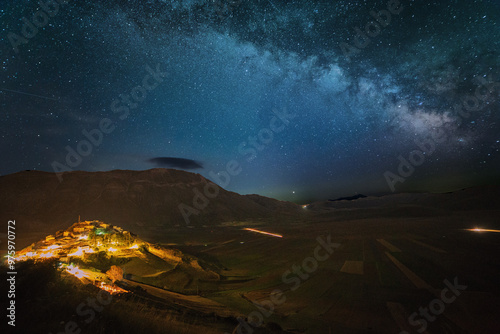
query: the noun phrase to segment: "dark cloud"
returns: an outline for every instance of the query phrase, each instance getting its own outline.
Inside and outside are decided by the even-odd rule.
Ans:
[[[148,160],[148,162],[153,163],[160,167],[178,168],[190,170],[191,169],[202,169],[203,167],[202,163],[189,159],[170,157],[159,157],[153,158]]]

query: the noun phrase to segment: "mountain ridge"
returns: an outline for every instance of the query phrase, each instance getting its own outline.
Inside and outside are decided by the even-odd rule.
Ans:
[[[73,223],[80,216],[82,220],[102,220],[134,232],[138,231],[187,226],[216,225],[226,221],[262,218],[278,219],[301,211],[300,205],[276,200],[257,195],[241,195],[218,187],[218,194],[214,196],[206,196],[206,204],[203,208],[193,202],[197,193],[203,194],[205,185],[213,183],[201,175],[173,169],[156,168],[142,171],[118,170],[102,172],[75,171],[65,173],[61,183],[54,173],[37,171],[24,171],[0,177],[0,218],[5,221],[15,219],[19,221],[20,230],[26,232],[42,231],[46,234]],[[189,222],[185,220],[179,207],[183,203],[199,212],[189,216]]]

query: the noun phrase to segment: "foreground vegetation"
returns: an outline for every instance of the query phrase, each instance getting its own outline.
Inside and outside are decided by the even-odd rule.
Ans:
[[[141,296],[141,294],[106,295],[97,287],[90,285],[84,285],[76,278],[66,275],[61,276],[56,265],[56,261],[45,261],[39,262],[28,261],[17,264],[16,295],[16,328],[19,333],[65,333],[120,334],[145,333],[149,334],[164,333],[177,333],[182,334],[202,332],[208,334],[231,332],[236,323],[231,319],[219,319],[214,316],[176,311]],[[2,280],[2,284],[6,284],[6,280]],[[8,271],[3,267],[4,272]],[[69,332],[66,327],[70,328]]]

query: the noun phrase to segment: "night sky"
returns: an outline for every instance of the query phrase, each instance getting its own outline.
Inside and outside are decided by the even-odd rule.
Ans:
[[[160,167],[183,169],[214,179],[209,175],[229,168],[236,171],[225,188],[242,194],[252,193],[299,202],[363,194],[377,194],[407,191],[448,191],[481,184],[500,183],[500,4],[499,0],[419,1],[339,1],[219,0],[72,1],[41,6],[35,1],[2,1],[0,8],[1,33],[0,38],[1,175],[27,170],[59,171],[64,170],[106,171],[116,169],[140,170]],[[80,160],[73,155],[67,162],[68,150],[80,151]]]

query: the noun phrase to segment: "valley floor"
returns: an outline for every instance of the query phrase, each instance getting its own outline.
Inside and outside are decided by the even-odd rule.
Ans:
[[[290,333],[492,333],[500,331],[500,257],[500,240],[498,211],[466,211],[439,215],[423,215],[419,217],[360,217],[346,218],[346,214],[312,214],[281,222],[262,221],[230,222],[218,226],[187,229],[168,229],[154,236],[156,242],[173,245],[186,253],[216,264],[222,269],[220,281],[200,280],[197,284],[197,294],[183,295],[138,282],[124,281],[132,288],[141,288],[148,297],[138,299],[153,308],[172,310],[184,316],[177,328],[182,328],[183,321],[196,329],[205,328],[211,333],[217,328],[225,329],[237,327],[236,316],[245,317],[247,322],[239,325],[241,333],[260,333],[251,323],[262,323],[270,329],[266,333],[280,333],[280,327]],[[242,228],[249,227],[281,235],[281,238],[252,232]],[[489,232],[469,230],[475,228],[494,230]]]
[[[208,291],[203,295],[245,315],[251,320],[278,323],[282,328],[305,333],[417,333],[491,333],[500,330],[500,286],[500,257],[500,233],[469,231],[475,228],[500,229],[500,223],[493,212],[465,212],[458,214],[434,217],[342,220],[311,217],[311,221],[293,222],[286,226],[263,224],[259,228],[284,235],[282,239],[253,233],[236,228],[190,235],[194,246],[186,247],[194,253],[218,259],[228,270],[223,272],[226,278],[215,288],[209,284],[199,287]],[[338,245],[329,255],[316,239],[327,240],[328,236]],[[284,294],[278,295],[276,289]]]

